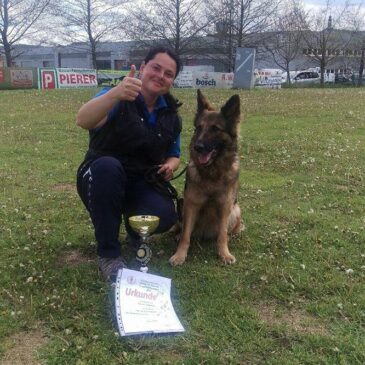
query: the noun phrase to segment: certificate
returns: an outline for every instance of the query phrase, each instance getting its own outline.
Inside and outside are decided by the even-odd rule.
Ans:
[[[121,336],[125,336],[149,333],[157,333],[184,332],[184,328],[180,322],[176,314],[172,304],[170,295],[171,287],[171,279],[128,269],[118,270],[118,272],[115,289],[115,297],[116,313],[119,332]]]

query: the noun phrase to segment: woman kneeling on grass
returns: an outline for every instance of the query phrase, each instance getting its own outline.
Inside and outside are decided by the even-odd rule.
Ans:
[[[145,178],[145,171],[156,166],[157,173],[167,182],[171,179],[180,162],[180,143],[181,121],[177,110],[179,105],[169,92],[181,66],[179,58],[172,50],[162,47],[155,47],[149,51],[139,72],[139,79],[135,77],[136,67],[132,65],[130,72],[117,86],[109,90],[103,90],[94,98],[81,107],[77,115],[77,125],[89,130],[89,147],[84,160],[77,171],[77,190],[91,217],[97,243],[98,267],[106,280],[114,281],[118,270],[126,265],[121,256],[119,232],[123,216],[129,240],[136,243],[138,238],[128,225],[128,217],[135,215],[155,215],[161,217],[156,233],[166,232],[178,219],[173,200],[155,189]]]

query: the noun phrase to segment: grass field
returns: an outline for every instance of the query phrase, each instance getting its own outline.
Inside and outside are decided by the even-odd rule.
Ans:
[[[0,91],[0,360],[0,364],[93,364],[295,364],[352,365],[365,363],[365,179],[365,89],[298,89],[239,91],[245,118],[242,124],[240,190],[239,200],[247,230],[231,240],[231,251],[238,260],[234,266],[221,265],[211,243],[193,242],[186,265],[172,268],[167,262],[176,246],[173,236],[166,234],[155,238],[153,244],[154,255],[149,272],[172,278],[172,300],[186,332],[177,336],[147,336],[118,338],[112,319],[112,289],[101,280],[97,270],[94,238],[89,219],[75,191],[75,173],[87,146],[87,133],[74,125],[74,117],[80,106],[94,94],[95,90],[43,91]],[[187,159],[187,147],[192,130],[192,120],[196,105],[194,90],[176,90],[175,94],[184,104],[181,110],[183,121],[183,165]],[[234,90],[206,90],[206,94],[215,105],[221,106]],[[123,250],[133,269],[134,253],[123,243]],[[175,185],[181,192],[184,181],[181,177]]]

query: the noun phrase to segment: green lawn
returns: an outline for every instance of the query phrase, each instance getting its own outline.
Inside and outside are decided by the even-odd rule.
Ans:
[[[172,297],[175,308],[186,330],[183,335],[118,338],[112,315],[113,291],[102,279],[97,271],[94,236],[88,216],[75,191],[75,174],[87,146],[88,133],[74,125],[75,115],[80,106],[94,94],[96,90],[16,91],[0,91],[0,356],[5,364],[18,364],[21,357],[28,364],[162,364],[324,364],[365,364],[365,180],[365,90],[353,88],[319,89],[296,89],[239,91],[244,115],[241,131],[241,186],[239,200],[246,229],[240,236],[231,239],[231,251],[238,260],[234,266],[223,266],[217,258],[214,246],[211,242],[193,242],[187,261],[182,267],[172,268],[167,262],[177,246],[171,233],[155,237],[152,244],[155,255],[149,266],[150,272],[172,278]],[[184,103],[181,109],[183,120],[183,165],[187,161],[192,122],[196,107],[195,90],[176,90],[175,95]],[[204,92],[214,104],[219,107],[236,91],[211,89]],[[132,250],[123,243],[123,250],[132,268],[136,266]],[[182,192],[183,177],[174,184]]]

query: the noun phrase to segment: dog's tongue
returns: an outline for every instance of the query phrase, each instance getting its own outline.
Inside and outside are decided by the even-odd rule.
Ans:
[[[206,154],[199,154],[198,156],[198,160],[201,165],[204,165],[208,163],[212,155],[213,151],[210,152]]]

